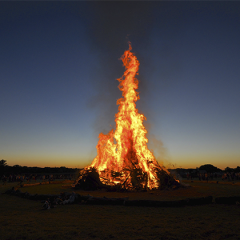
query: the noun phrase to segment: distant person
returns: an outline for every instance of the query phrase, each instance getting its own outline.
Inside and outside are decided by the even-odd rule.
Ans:
[[[4,174],[2,177],[3,186],[4,184],[5,186],[7,179],[7,178]]]

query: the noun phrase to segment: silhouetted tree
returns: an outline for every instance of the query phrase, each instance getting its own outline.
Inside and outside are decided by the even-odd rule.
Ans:
[[[239,173],[240,171],[240,167],[238,165],[237,168],[234,169],[236,173]]]
[[[2,167],[3,165],[3,167],[7,166],[7,161],[2,159],[1,161],[0,159],[0,167]]]
[[[222,170],[210,164],[206,164],[201,166],[200,165],[199,170],[203,171],[201,170],[205,170],[208,174],[209,173],[221,172]]]
[[[4,175],[6,166],[7,166],[7,161],[2,159],[1,161],[0,159],[0,178]]]
[[[233,172],[235,170],[233,168],[227,167],[226,167],[224,171],[227,172]]]

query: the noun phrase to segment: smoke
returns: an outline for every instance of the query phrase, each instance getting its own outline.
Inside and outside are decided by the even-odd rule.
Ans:
[[[149,138],[149,147],[153,153],[156,159],[160,165],[166,165],[167,157],[167,150],[164,146],[163,142],[153,134],[151,134],[151,136]]]
[[[97,49],[101,49],[105,53],[109,54],[109,56],[116,54],[118,55],[123,53],[127,46],[126,36],[129,36],[138,42],[147,45],[148,36],[151,28],[152,19],[151,10],[151,4],[142,2],[135,3],[133,2],[94,2],[91,4],[90,2],[91,9],[94,16],[88,28],[88,31],[91,38],[92,43]]]
[[[145,57],[141,56],[141,52],[137,52],[137,49],[147,49],[149,44],[149,37],[153,24],[153,5],[149,2],[122,2],[89,2],[89,10],[91,15],[88,19],[87,33],[89,37],[89,43],[93,52],[99,57],[99,65],[94,67],[94,78],[92,83],[95,90],[96,94],[89,102],[89,107],[91,107],[97,111],[97,117],[94,126],[97,133],[102,132],[107,132],[110,130],[109,126],[115,127],[114,116],[118,111],[116,104],[117,99],[121,98],[121,93],[117,87],[119,83],[115,80],[121,77],[125,69],[123,67],[120,58],[124,52],[124,51],[128,49],[128,42],[132,42],[133,52],[135,53],[141,64],[143,63],[147,65],[148,61]],[[143,81],[144,77],[142,74],[138,76],[139,84],[140,97],[144,95],[144,92],[147,88]]]
[[[140,63],[139,74],[137,78],[139,81],[139,87],[137,91],[140,93],[140,100],[136,102],[139,112],[144,114],[148,120],[144,125],[149,131],[154,114],[148,106],[147,103],[151,97],[151,85],[148,90],[148,82],[150,75],[156,71],[161,65],[161,71],[159,71],[159,79],[156,79],[154,83],[155,89],[159,89],[159,95],[169,83],[176,66],[171,59],[175,61],[176,55],[173,49],[174,43],[173,39],[177,39],[176,35],[178,27],[178,21],[173,20],[181,13],[178,13],[178,7],[172,9],[172,3],[168,4],[160,2],[136,1],[121,1],[115,2],[111,1],[99,2],[87,2],[87,11],[80,10],[83,17],[86,22],[86,31],[92,53],[99,59],[97,66],[93,66],[92,79],[92,85],[95,95],[89,100],[88,105],[93,111],[96,111],[96,118],[93,125],[96,136],[102,131],[105,135],[113,128],[115,128],[115,115],[118,111],[118,107],[115,102],[120,98],[122,93],[118,88],[119,82],[116,80],[123,75],[125,69],[120,58],[124,52],[128,47],[129,40],[132,46],[132,51],[136,56]],[[154,150],[154,155],[159,164],[169,167],[170,162],[167,150],[162,141],[157,137],[151,134],[148,138],[149,140],[149,148]],[[155,54],[159,54],[157,64],[152,62],[157,58],[151,55],[153,43],[156,50]],[[153,41],[153,36],[156,37],[156,31],[161,37],[161,42]],[[166,24],[165,18],[168,20]]]

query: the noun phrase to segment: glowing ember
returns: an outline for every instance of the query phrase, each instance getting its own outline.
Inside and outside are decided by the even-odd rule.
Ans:
[[[129,50],[126,50],[121,58],[126,69],[122,78],[118,79],[120,83],[119,88],[122,92],[122,97],[117,102],[119,111],[115,116],[116,130],[111,130],[106,136],[102,133],[99,134],[99,141],[96,147],[97,149],[97,155],[92,164],[84,169],[79,179],[79,183],[90,171],[92,175],[95,172],[95,180],[99,177],[100,182],[105,186],[117,186],[120,188],[132,190],[135,189],[147,189],[160,188],[161,184],[168,185],[173,183],[171,182],[176,182],[170,175],[166,169],[159,165],[152,153],[147,146],[148,139],[146,137],[147,131],[144,126],[142,121],[146,119],[144,115],[138,112],[135,102],[139,99],[139,95],[136,91],[138,88],[138,81],[135,77],[138,72],[139,66],[139,62],[131,51],[131,46],[129,43]]]

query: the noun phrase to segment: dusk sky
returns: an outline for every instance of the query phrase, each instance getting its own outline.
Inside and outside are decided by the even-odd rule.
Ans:
[[[90,164],[96,155],[96,148],[99,132],[107,133],[115,126],[114,117],[118,110],[116,102],[121,96],[116,79],[123,75],[124,68],[120,58],[128,46],[128,40],[132,45],[132,51],[141,63],[138,76],[140,99],[137,103],[138,110],[146,116],[147,120],[144,124],[148,131],[149,149],[153,150],[155,157],[167,167],[195,168],[205,164],[212,164],[220,168],[240,166],[240,2],[231,1],[195,2],[166,2],[43,2],[39,2],[0,2],[0,128],[0,159],[7,160],[8,165],[48,167],[84,167]]]

